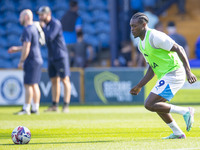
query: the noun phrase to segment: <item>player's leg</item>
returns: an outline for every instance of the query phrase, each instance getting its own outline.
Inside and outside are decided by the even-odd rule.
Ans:
[[[38,114],[39,113],[39,109],[40,101],[41,94],[38,84],[34,84],[32,85],[33,89],[33,103],[31,113],[34,113]]]
[[[32,84],[33,92],[33,100],[31,112],[32,113],[38,114],[39,112],[39,107],[41,94],[40,92],[39,85],[38,85],[40,81],[42,72],[42,64],[40,63],[35,62],[34,65],[32,72],[32,80],[33,86]]]
[[[58,76],[58,71],[57,73],[56,65],[54,61],[49,61],[48,64],[48,74],[50,78],[52,85],[52,106],[51,106],[46,110],[45,110],[46,112],[51,111],[58,111],[59,100],[60,96],[60,78]]]
[[[64,90],[64,101],[63,112],[68,113],[69,111],[69,107],[71,96],[71,85],[69,76],[64,77],[66,78],[61,78],[62,82],[63,82]]]
[[[172,129],[173,133],[174,134],[170,135],[170,138],[185,138],[185,134],[182,131],[178,126],[175,121],[169,113],[170,109],[170,104],[167,104],[166,101],[168,101],[164,98],[158,95],[151,92],[148,97],[146,101],[145,102],[145,108],[151,111],[156,112],[168,126]]]
[[[58,74],[62,81],[64,86],[64,100],[63,111],[64,113],[68,113],[69,111],[69,106],[71,95],[71,85],[69,75],[70,77],[70,71],[69,64],[68,60],[69,62],[68,58],[65,58],[61,59],[62,60],[56,62],[56,67]]]
[[[19,115],[23,115],[26,114],[30,115],[30,111],[31,101],[33,97],[33,90],[32,85],[26,84],[24,84],[25,90],[25,103],[24,103],[22,111],[21,111],[15,114]]]

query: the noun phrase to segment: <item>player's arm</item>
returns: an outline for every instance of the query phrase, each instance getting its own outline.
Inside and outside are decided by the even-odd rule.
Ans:
[[[175,43],[171,49],[171,51],[175,51],[176,52],[183,63],[186,73],[188,82],[191,84],[195,82],[196,82],[197,78],[196,77],[191,71],[188,59],[187,58],[185,51],[182,47],[176,44]]]
[[[22,68],[24,63],[24,62],[28,56],[30,51],[31,42],[23,42],[22,51],[22,52],[19,64],[18,65],[19,68]]]
[[[58,34],[60,30],[60,28],[62,28],[61,24],[55,24],[51,26],[50,30],[47,31],[47,29],[43,27],[42,29],[43,29],[45,36],[47,41],[51,41],[50,42],[54,40]]]
[[[144,86],[154,77],[154,73],[150,65],[149,65],[148,69],[145,75],[142,79],[136,86],[131,89],[130,94],[134,95],[138,95],[142,88]]]
[[[19,52],[22,50],[22,46],[13,46],[8,49],[8,53],[12,53]]]

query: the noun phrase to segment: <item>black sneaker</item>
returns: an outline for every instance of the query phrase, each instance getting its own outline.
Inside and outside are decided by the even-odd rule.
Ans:
[[[38,116],[39,112],[40,111],[35,111],[31,110],[31,114],[37,114]]]
[[[30,115],[30,111],[27,111],[22,109],[21,111],[14,113],[14,115]]]

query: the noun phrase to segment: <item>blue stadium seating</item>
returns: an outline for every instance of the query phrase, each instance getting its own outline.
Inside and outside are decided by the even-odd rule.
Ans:
[[[99,9],[104,10],[108,9],[108,5],[104,2],[106,1],[100,0],[89,0],[89,4],[88,8],[91,10]]]
[[[2,2],[0,6],[0,11],[15,11],[16,7],[14,2],[11,0],[6,0],[2,1]]]
[[[19,7],[16,9],[19,11],[23,11],[21,10],[28,9],[33,10],[34,8],[32,4],[27,2],[27,0],[20,0],[19,3]]]
[[[4,26],[0,26],[0,36],[4,36],[6,33]]]
[[[48,61],[45,59],[43,59],[43,63],[42,67],[47,69],[48,67]]]
[[[18,68],[19,60],[20,62],[20,58],[21,57],[12,59],[12,67],[14,68]]]
[[[89,44],[95,47],[98,47],[99,46],[99,42],[96,36],[88,34],[84,34],[84,41]]]
[[[100,21],[102,22],[96,22],[95,25],[96,32],[100,33],[104,32],[102,33],[106,33],[109,34],[110,30],[110,26],[104,22]]]
[[[94,22],[95,21],[94,18],[93,18],[91,13],[86,11],[79,11],[79,13],[84,22]]]
[[[9,22],[10,23],[18,23],[19,22],[19,18],[17,14],[15,12],[9,11],[5,11],[4,14],[4,19],[3,17],[4,22],[8,22],[7,23]]]
[[[99,40],[102,47],[104,48],[108,47],[109,43],[109,38],[110,40],[109,34],[103,33],[102,33],[98,35],[98,40]]]
[[[56,18],[60,19],[65,12],[69,9],[69,0],[0,0],[0,59],[0,68],[5,67],[9,68],[12,67],[16,68],[20,57],[21,53],[9,54],[7,53],[7,49],[11,46],[17,45],[21,45],[20,38],[23,28],[19,23],[19,13],[24,9],[31,9],[33,12],[33,16],[34,20],[38,20],[38,16],[36,12],[40,6],[48,6],[52,9],[52,13]],[[79,4],[79,13],[82,19],[83,23],[84,40],[89,44],[96,48],[100,46],[105,47],[109,47],[109,34],[110,30],[109,19],[108,0],[77,0]],[[43,67],[47,68],[47,52],[46,47],[41,47],[41,51],[44,62]]]
[[[10,61],[11,56],[12,55],[8,53],[6,49],[2,50],[0,50],[0,59],[8,60],[9,59]]]
[[[57,10],[58,11],[55,11],[54,15],[56,16],[54,17],[60,20],[66,11],[64,10]]]
[[[0,59],[0,68],[13,68],[12,62],[8,59]]]
[[[10,35],[8,35],[7,38],[7,42],[9,47],[12,46],[17,46],[21,45],[20,38],[19,36],[12,34]]]
[[[8,47],[7,42],[7,40],[5,38],[1,37],[0,38],[0,47],[7,48]]]
[[[22,26],[18,25],[20,24],[12,23],[8,23],[5,25],[6,29],[6,34],[14,34],[18,35],[22,33]]]
[[[47,59],[48,56],[47,49],[46,47],[41,47],[41,54],[43,59]]]
[[[96,33],[96,29],[94,25],[89,23],[90,24],[86,23],[84,24],[83,25],[83,32],[89,34],[95,34]]]
[[[101,10],[94,10],[92,13],[93,18],[97,21],[100,21],[109,22],[109,16],[108,12]]]

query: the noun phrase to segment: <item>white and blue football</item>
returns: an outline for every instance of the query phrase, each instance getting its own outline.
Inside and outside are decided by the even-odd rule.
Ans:
[[[31,133],[29,129],[23,126],[20,126],[16,127],[13,131],[11,137],[12,135],[12,139],[15,144],[28,144],[31,139]]]

